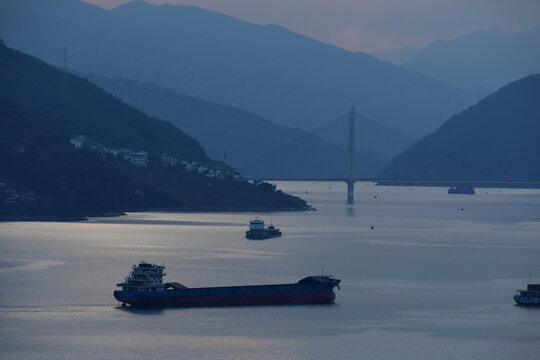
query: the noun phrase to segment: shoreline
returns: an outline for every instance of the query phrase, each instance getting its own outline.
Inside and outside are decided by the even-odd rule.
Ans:
[[[262,208],[258,207],[252,208],[234,208],[226,207],[204,208],[161,209],[142,209],[126,210],[122,212],[113,212],[93,213],[75,216],[47,215],[48,214],[38,215],[14,214],[0,214],[0,223],[17,222],[84,222],[89,220],[89,218],[114,217],[124,216],[128,213],[149,212],[187,213],[202,213],[225,212],[230,213],[253,212],[288,212],[311,211],[317,211],[317,209],[309,205],[304,208],[280,208],[272,207]]]
[[[413,180],[405,181],[395,180],[380,180],[376,182],[376,186],[405,186],[428,187],[449,187],[456,186],[456,184],[465,184],[474,186],[476,188],[496,188],[531,189],[540,189],[540,182],[517,182],[509,181],[505,182],[495,181],[479,181],[459,180],[451,181],[453,180],[435,181]]]
[[[388,179],[366,178],[356,178],[354,183],[365,182],[373,183],[378,186],[407,186],[430,187],[449,187],[454,186],[458,183],[469,184],[479,188],[525,188],[540,189],[540,181],[524,181],[518,180],[514,181],[510,180],[506,181],[500,180],[396,180]],[[345,183],[347,179],[341,178],[269,178],[264,180],[267,181],[308,182],[341,182]]]

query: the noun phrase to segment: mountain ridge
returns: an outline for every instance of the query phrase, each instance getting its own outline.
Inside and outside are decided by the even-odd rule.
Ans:
[[[408,61],[401,65],[437,79],[456,87],[489,93],[494,91],[510,82],[531,74],[540,72],[540,28],[537,28],[512,34],[497,30],[479,30],[447,40],[438,40],[429,45]]]
[[[353,105],[361,108],[364,115],[414,137],[421,136],[434,129],[444,120],[476,99],[476,95],[446,85],[439,81],[413,71],[378,61],[370,55],[350,52],[309,38],[278,26],[262,26],[244,22],[222,14],[197,8],[168,5],[160,7],[144,5],[144,10],[132,2],[111,10],[79,8],[76,2],[69,3],[72,14],[68,17],[59,10],[63,2],[54,9],[46,8],[46,16],[33,17],[20,2],[34,4],[38,8],[43,7],[40,1],[20,0],[17,4],[10,0],[0,5],[5,17],[16,17],[18,21],[0,22],[0,35],[9,43],[54,64],[60,64],[64,47],[68,46],[69,66],[79,71],[99,73],[152,82],[161,77],[163,85],[176,91],[216,103],[236,106],[286,126],[312,130],[333,119],[345,109]],[[172,42],[165,39],[162,34],[176,34]],[[24,28],[24,22],[32,20],[32,28]],[[97,30],[92,24],[99,20],[100,25]]]
[[[228,163],[248,176],[259,158],[273,158],[292,142],[297,141],[302,142],[309,134],[305,131],[283,127],[259,116],[237,108],[212,103],[185,95],[178,94],[173,91],[154,84],[144,83],[129,79],[113,78],[81,73],[80,74],[117,97],[149,114],[169,121],[201,142],[212,158],[216,160],[226,156]],[[366,118],[359,117],[360,121],[356,134],[359,156],[369,163],[380,162],[379,169],[404,147],[403,143],[409,144],[413,141],[386,127]],[[309,145],[312,151],[334,153],[335,157],[331,161],[312,164],[319,170],[328,169],[328,176],[341,176],[331,173],[342,156],[328,142],[332,142],[340,148],[343,155],[347,153],[348,127],[336,126],[334,121],[315,131],[316,137],[310,137]],[[257,177],[275,177],[272,173],[257,171]],[[302,178],[306,178],[314,171],[306,168],[307,174],[298,174]],[[285,166],[279,169],[280,173],[295,169]],[[365,176],[374,176],[377,171],[371,171]],[[293,157],[301,155],[289,154]],[[383,149],[388,144],[388,149]]]
[[[256,159],[245,167],[245,174],[253,178],[290,179],[325,179],[346,178],[348,174],[348,155],[346,149],[331,143],[323,141],[316,134],[308,133],[294,141],[285,145],[271,153],[266,154]],[[361,178],[373,178],[383,168],[384,164],[381,160],[357,152],[355,155],[354,176]]]
[[[400,66],[404,63],[408,61],[418,54],[422,49],[417,47],[409,46],[406,46],[395,49],[389,50],[381,50],[371,53],[371,55],[382,61],[388,61],[393,63],[396,65]]]
[[[397,131],[375,121],[360,114],[355,113],[354,135],[355,147],[363,156],[370,155],[372,159],[377,159],[383,162],[389,162],[393,157],[401,152],[408,146],[412,144],[413,140]],[[325,140],[342,147],[344,150],[348,148],[349,134],[349,114],[341,116],[330,122],[316,129],[313,133]]]
[[[218,160],[223,159],[226,151],[227,160],[233,167],[240,169],[255,156],[261,155],[289,142],[303,134],[300,130],[285,128],[257,115],[238,108],[213,103],[183,94],[179,94],[174,91],[155,84],[117,77],[106,77],[98,75],[79,73],[84,77],[124,101],[151,115],[169,121],[179,128],[200,141],[213,159]]]
[[[392,161],[378,176],[384,179],[425,180],[481,180],[498,181],[508,180],[523,181],[540,181],[540,112],[540,74],[534,74],[506,85],[468,109],[452,117],[437,130],[416,143],[397,156]]]
[[[119,214],[126,211],[177,210],[203,211],[306,210],[310,207],[302,200],[278,191],[270,184],[248,182],[223,163],[211,160],[197,141],[168,122],[153,118],[122,102],[87,80],[48,65],[42,61],[0,44],[0,184],[0,220],[24,220],[41,219],[74,220],[96,215]]]

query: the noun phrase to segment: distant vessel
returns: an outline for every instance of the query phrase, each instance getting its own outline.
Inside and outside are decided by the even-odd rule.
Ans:
[[[199,288],[188,288],[178,283],[163,283],[163,278],[166,274],[164,266],[143,262],[133,266],[132,271],[123,283],[116,284],[123,289],[114,291],[114,296],[124,307],[127,303],[132,306],[149,307],[198,307],[221,306],[258,305],[314,304],[321,303],[332,303],[335,299],[334,286],[339,288],[340,280],[330,276],[309,276],[295,283],[268,285],[253,285]]]
[[[260,219],[252,219],[249,223],[249,229],[246,233],[246,238],[254,240],[261,240],[275,237],[279,237],[282,235],[281,231],[271,224],[271,225],[265,228],[264,221]]]
[[[475,194],[475,190],[473,186],[472,185],[462,184],[460,183],[453,187],[449,188],[448,193],[449,194],[471,194],[469,195]]]
[[[515,302],[520,305],[535,305],[540,306],[540,284],[531,284],[530,282],[527,286],[527,290],[517,290],[517,294],[514,297]]]

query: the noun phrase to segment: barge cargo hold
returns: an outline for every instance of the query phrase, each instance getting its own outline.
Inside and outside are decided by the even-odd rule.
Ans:
[[[138,265],[133,265],[133,270],[123,283],[116,285],[123,289],[114,292],[114,296],[124,307],[126,303],[132,306],[149,307],[197,307],[220,306],[267,305],[312,304],[332,303],[335,299],[334,287],[339,287],[340,280],[330,276],[309,276],[295,283],[267,285],[253,285],[197,288],[188,288],[178,283],[163,283],[162,279],[165,274],[163,266],[142,262]]]

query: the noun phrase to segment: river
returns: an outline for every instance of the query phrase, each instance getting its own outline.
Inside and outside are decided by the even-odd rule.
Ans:
[[[540,352],[540,309],[515,306],[512,297],[516,289],[525,287],[530,274],[540,284],[540,189],[477,189],[477,195],[448,195],[442,187],[384,187],[365,182],[356,184],[355,205],[346,205],[346,184],[334,182],[276,182],[279,189],[305,198],[318,211],[266,213],[132,213],[122,217],[94,218],[84,222],[0,222],[0,358],[5,359],[317,359],[538,359]],[[166,281],[177,281],[189,287],[295,282],[308,275],[331,274],[343,280],[334,305],[314,305],[141,310],[120,307],[112,296],[116,283],[123,281],[132,265],[142,260],[166,265]],[[256,215],[282,229],[283,237],[261,241],[248,241],[244,237],[248,221]]]

